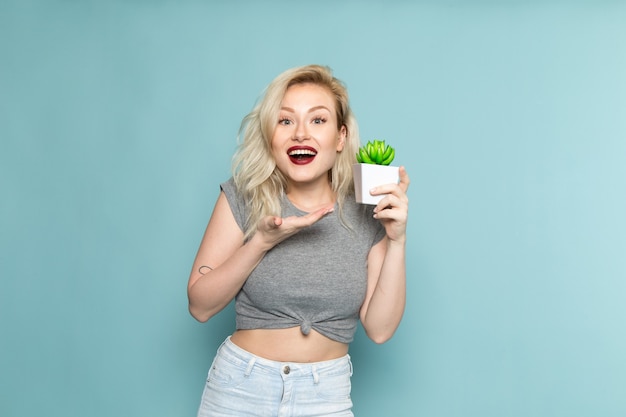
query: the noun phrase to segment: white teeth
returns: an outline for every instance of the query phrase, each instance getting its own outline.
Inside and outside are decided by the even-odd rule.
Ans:
[[[310,155],[315,156],[316,154],[316,152],[306,149],[297,149],[299,150],[294,150],[290,152],[289,153],[290,156],[305,155]]]

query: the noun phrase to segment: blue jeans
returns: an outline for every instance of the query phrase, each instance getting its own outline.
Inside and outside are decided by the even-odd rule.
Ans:
[[[305,416],[341,416],[352,417],[351,385],[352,365],[349,355],[333,360],[311,363],[296,363],[271,361],[254,355],[242,349],[231,342],[229,337],[220,347],[209,372],[197,417],[234,416],[266,416],[270,417]]]

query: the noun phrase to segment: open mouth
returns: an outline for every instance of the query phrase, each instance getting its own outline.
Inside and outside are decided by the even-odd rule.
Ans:
[[[313,161],[318,152],[314,148],[308,147],[303,147],[299,146],[297,147],[292,147],[288,149],[288,155],[292,163],[299,165],[307,164]]]

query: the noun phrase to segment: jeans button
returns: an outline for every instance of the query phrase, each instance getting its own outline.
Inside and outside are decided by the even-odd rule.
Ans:
[[[287,375],[290,373],[290,367],[287,365],[283,367],[283,372],[286,376]]]

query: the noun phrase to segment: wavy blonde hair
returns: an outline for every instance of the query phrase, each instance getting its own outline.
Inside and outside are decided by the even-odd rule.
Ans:
[[[344,220],[342,208],[346,197],[353,193],[353,183],[352,164],[356,162],[356,153],[360,144],[357,121],[350,108],[347,89],[341,81],[334,77],[329,67],[317,65],[308,65],[287,70],[274,79],[267,87],[261,99],[242,121],[238,138],[239,144],[233,158],[233,177],[238,190],[242,194],[249,212],[244,231],[246,239],[252,236],[260,219],[268,215],[281,216],[281,200],[286,191],[287,180],[277,167],[271,151],[271,142],[277,123],[282,100],[288,88],[294,85],[305,84],[315,84],[328,89],[335,99],[335,107],[338,131],[344,125],[347,131],[343,150],[338,154],[334,165],[329,172],[329,178],[332,190],[336,194],[339,216],[343,224],[348,227]]]

